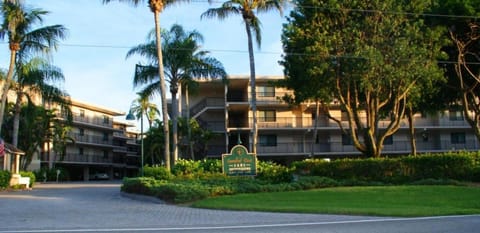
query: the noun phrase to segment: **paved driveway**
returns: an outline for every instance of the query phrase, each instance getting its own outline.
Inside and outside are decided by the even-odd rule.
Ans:
[[[287,232],[410,232],[480,232],[480,216],[463,216],[424,218],[391,218],[306,214],[288,214],[211,210],[197,209],[159,203],[125,196],[120,193],[120,183],[104,182],[59,183],[38,184],[30,191],[0,192],[0,233],[13,232],[274,232],[278,233]]]

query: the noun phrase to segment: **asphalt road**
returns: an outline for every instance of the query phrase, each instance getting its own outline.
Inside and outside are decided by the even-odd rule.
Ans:
[[[0,192],[0,233],[12,233],[29,232],[33,233],[56,232],[203,232],[258,232],[292,233],[314,232],[331,233],[379,233],[387,232],[398,233],[465,233],[480,232],[480,215],[415,218],[398,218],[305,214],[290,214],[212,210],[197,209],[166,204],[147,198],[120,194],[120,183],[104,182],[59,183],[37,184],[32,191],[23,191]]]

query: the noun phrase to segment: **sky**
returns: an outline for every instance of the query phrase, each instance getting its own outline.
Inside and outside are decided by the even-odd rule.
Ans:
[[[141,57],[132,56],[127,59],[125,55],[130,48],[146,42],[147,33],[154,28],[153,15],[147,6],[146,2],[136,7],[126,3],[112,2],[106,5],[100,0],[24,0],[28,6],[50,11],[44,18],[43,26],[61,24],[68,29],[68,36],[53,54],[53,64],[61,68],[65,77],[65,82],[60,86],[74,99],[121,112],[128,112],[132,102],[136,99],[139,88],[133,89],[133,77],[135,64],[144,61]],[[182,25],[186,31],[196,30],[202,34],[204,38],[202,49],[210,51],[210,55],[221,61],[229,75],[249,75],[249,65],[245,27],[240,16],[234,16],[222,21],[215,19],[200,19],[200,15],[209,8],[218,7],[219,3],[210,4],[205,0],[198,0],[187,3],[181,3],[165,8],[160,17],[161,28],[169,29],[174,23]],[[286,22],[287,9],[283,16],[276,12],[259,14],[258,16],[262,23],[262,42],[260,50],[255,46],[256,71],[257,75],[283,75],[283,69],[278,63],[281,58],[282,49],[281,38],[282,24]],[[7,70],[9,53],[7,41],[0,41],[0,68]],[[161,106],[160,97],[151,101]]]

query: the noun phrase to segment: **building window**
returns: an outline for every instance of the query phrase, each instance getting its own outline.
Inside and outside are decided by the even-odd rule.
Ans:
[[[429,140],[429,134],[426,132],[422,132],[421,137],[422,137],[422,141],[424,142],[428,142]]]
[[[84,130],[85,129],[79,128],[79,136],[84,136],[85,135]]]
[[[393,135],[389,135],[391,136],[387,136],[384,140],[383,145],[392,145],[393,143]]]
[[[79,149],[78,147],[78,151],[79,155],[84,155],[84,148],[80,147]]]
[[[466,142],[465,133],[451,133],[451,143],[454,144],[464,144]]]
[[[81,109],[80,110],[80,114],[79,114],[81,118],[84,118],[85,116],[85,110]]]
[[[462,111],[458,111],[450,110],[449,113],[449,117],[450,121],[462,121],[464,120],[463,113]]]
[[[109,117],[105,115],[103,117],[103,123],[105,124],[109,124]]]
[[[342,145],[353,145],[352,138],[351,140],[351,135],[347,133],[342,133]]]
[[[103,135],[103,141],[108,141],[109,137],[109,134],[106,132],[104,132]]]
[[[272,110],[268,110],[264,111],[259,111],[258,118],[259,122],[275,122],[276,120],[276,112]]]
[[[109,154],[108,151],[109,150],[104,150],[103,152],[103,156],[106,160],[107,159]]]
[[[259,138],[260,146],[277,146],[277,136],[275,135],[260,135]]]
[[[257,88],[257,92],[259,97],[275,97],[275,88],[271,86],[258,86]]]

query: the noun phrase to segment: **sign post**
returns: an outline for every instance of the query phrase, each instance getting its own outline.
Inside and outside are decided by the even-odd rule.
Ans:
[[[235,145],[231,150],[230,154],[222,154],[222,163],[223,173],[230,176],[256,176],[256,164],[257,160],[256,155],[252,153],[248,153],[247,149],[241,145]]]

